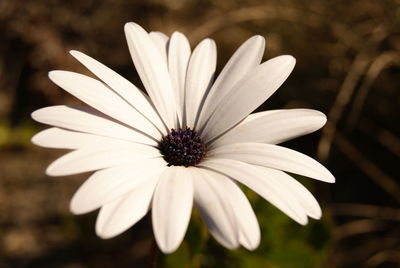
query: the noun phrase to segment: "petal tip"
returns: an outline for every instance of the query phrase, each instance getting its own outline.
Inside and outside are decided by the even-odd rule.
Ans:
[[[185,37],[185,36],[182,32],[178,31],[174,31],[171,36],[171,38],[175,36],[178,37]]]
[[[104,234],[100,232],[99,233],[96,229],[96,235],[100,238],[104,240],[110,239],[114,237],[115,236],[109,236],[111,235]]]
[[[77,194],[75,193],[70,201],[69,205],[69,209],[72,214],[76,215],[80,215],[85,214],[89,212],[91,212],[86,210],[85,210],[83,205],[81,201],[80,203],[78,197],[77,199]]]
[[[76,208],[75,201],[74,197],[73,197],[70,202],[69,207],[70,212],[75,215],[77,215],[82,214],[78,212],[80,211]]]
[[[165,254],[170,254],[174,252],[178,249],[179,245],[175,246],[172,246],[162,245],[158,243],[157,243],[160,250]]]
[[[30,115],[33,120],[38,121],[38,117],[40,113],[39,111],[42,109],[38,109],[38,110],[33,111]]]
[[[241,245],[247,249],[247,250],[252,251],[256,250],[259,246],[259,242],[260,244],[259,240],[256,244],[252,245]]]
[[[321,211],[317,214],[315,214],[311,216],[311,215],[309,216],[316,220],[320,220],[322,216],[322,212]]]
[[[325,173],[326,179],[322,181],[325,181],[323,182],[331,183],[335,183],[336,181],[335,177],[334,176],[327,168],[323,166],[325,170],[326,174]]]
[[[53,82],[56,83],[56,81],[60,76],[63,73],[67,71],[55,70],[51,70],[53,71],[49,71],[48,74],[49,79]]]
[[[129,31],[133,31],[139,29],[143,30],[144,32],[144,30],[141,26],[136,23],[132,22],[127,22],[126,24],[125,22],[124,28],[125,32]]]
[[[256,250],[259,246],[261,240],[261,236],[259,234],[258,236],[254,241],[250,241],[245,243],[241,242],[240,244],[245,248],[250,251],[252,251]]]
[[[153,227],[154,237],[157,244],[161,252],[165,253],[163,254],[168,254],[172,253],[177,250],[177,249],[181,243],[171,243],[171,241],[168,241],[164,239],[160,238],[159,234],[155,230],[154,221],[152,221],[153,223]]]
[[[106,229],[108,228],[100,228],[96,223],[95,229],[96,235],[100,238],[105,240],[110,239],[116,236],[118,235],[116,234],[114,234],[108,230]]]
[[[321,127],[325,125],[327,122],[327,116],[323,113],[319,111],[316,111],[319,116],[321,120]]]
[[[260,35],[256,35],[251,38],[252,39],[257,42],[261,42],[259,43],[263,44],[265,43],[265,37],[264,37]]]
[[[283,65],[289,68],[293,69],[296,63],[296,60],[294,56],[290,55],[281,55],[274,58],[272,59],[275,59]]]
[[[129,27],[131,27],[135,25],[135,23],[133,22],[128,22],[124,24],[124,28],[127,29]]]
[[[288,61],[290,64],[291,65],[293,65],[293,67],[296,63],[296,58],[295,57],[291,55],[287,55]]]
[[[71,55],[75,58],[77,59],[81,57],[86,56],[85,54],[77,50],[71,50],[69,51],[70,55]]]
[[[134,30],[135,24],[132,22],[127,22],[129,23],[125,23],[124,27],[124,31],[126,35],[131,31]]]
[[[323,117],[321,121],[323,127],[327,122],[327,116],[324,114],[323,113]]]
[[[46,169],[45,174],[48,176],[57,177],[61,176],[65,176],[66,174],[58,169],[54,167],[54,163],[50,164]]]
[[[30,142],[35,145],[40,146],[41,146],[40,143],[40,141],[38,137],[41,137],[39,136],[40,132],[36,134],[30,138]]]
[[[307,222],[309,222],[307,217],[304,218],[306,219],[299,221],[297,221],[300,225],[305,226],[309,223]]]
[[[206,38],[205,40],[204,38],[198,46],[200,47],[202,46],[214,48],[216,47],[216,44],[214,40],[210,38]]]

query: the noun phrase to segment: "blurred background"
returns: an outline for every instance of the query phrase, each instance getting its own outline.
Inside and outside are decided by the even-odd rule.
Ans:
[[[241,249],[229,252],[217,244],[209,235],[195,211],[184,242],[176,253],[166,256],[159,254],[157,260],[161,267],[400,267],[400,192],[399,169],[400,141],[399,115],[400,97],[399,85],[400,71],[400,0],[336,1],[314,0],[265,1],[259,0],[148,0],[144,1],[112,0],[48,0],[36,1],[0,0],[0,267],[149,267],[152,235],[151,222],[148,216],[125,233],[111,240],[101,240],[94,235],[95,213],[76,217],[69,212],[68,203],[74,192],[89,174],[52,179],[44,174],[46,165],[65,152],[39,148],[30,144],[30,137],[45,126],[34,123],[29,116],[32,111],[41,107],[58,104],[74,104],[79,102],[50,82],[47,76],[49,70],[64,69],[90,74],[67,53],[71,49],[79,50],[99,60],[141,87],[140,82],[132,64],[124,37],[123,24],[133,20],[149,31],[159,30],[169,35],[177,29],[187,35],[193,48],[202,38],[210,37],[216,40],[218,48],[218,71],[242,42],[257,33],[267,38],[267,47],[264,60],[282,54],[291,54],[297,58],[296,68],[287,81],[259,110],[282,108],[316,108],[328,115],[328,124],[320,131],[284,144],[318,159],[330,169],[337,179],[337,184],[329,185],[299,178],[316,196],[323,208],[323,218],[304,227],[297,224],[252,192],[247,191],[262,228],[262,243],[254,253]]]

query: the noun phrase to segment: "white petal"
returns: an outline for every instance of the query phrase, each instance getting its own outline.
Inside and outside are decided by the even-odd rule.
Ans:
[[[164,171],[157,186],[153,197],[152,208],[152,221],[154,234],[158,245],[164,253],[170,253],[176,250],[182,241],[184,237],[190,218],[193,201],[193,188],[191,171],[188,168],[173,166]]]
[[[315,219],[320,219],[322,212],[320,207],[317,201],[314,197],[302,184],[292,177],[285,172],[269,168],[259,167],[260,168],[271,174],[271,178],[274,182],[273,183],[282,185],[282,187],[286,189],[288,193],[296,198],[299,203],[303,208],[307,214],[309,216]]]
[[[167,63],[167,54],[169,38],[168,36],[161,32],[153,31],[154,32],[150,32],[149,35],[151,39],[157,48],[165,63]]]
[[[237,226],[236,217],[234,210],[235,209],[231,204],[225,191],[226,179],[223,175],[203,169],[198,168],[193,179],[194,189],[194,196],[195,204],[202,218],[205,222],[210,232],[217,241],[228,249],[236,249],[239,245],[239,230]]]
[[[234,208],[234,211],[240,232],[239,233],[239,241],[243,246],[249,250],[253,250],[257,248],[260,242],[260,230],[257,219],[251,206],[247,198],[239,187],[229,179],[226,182],[230,181],[222,189],[226,191],[231,203]]]
[[[42,147],[64,149],[77,149],[86,146],[92,146],[96,144],[100,146],[101,144],[106,143],[111,143],[115,142],[115,139],[107,137],[85,133],[81,132],[71,131],[54,127],[42,131],[33,136],[31,140],[32,143]]]
[[[101,208],[96,221],[96,232],[98,236],[104,239],[115,237],[125,231],[136,223],[147,214],[151,203],[151,200],[158,178],[145,183],[137,187],[127,194],[105,205]]]
[[[210,222],[208,225],[211,232],[218,242],[229,248],[233,248],[237,247],[239,242],[248,249],[253,250],[259,245],[260,239],[260,229],[256,217],[248,200],[240,188],[230,179],[218,173],[209,170],[199,169],[203,177],[194,179],[195,191],[195,201],[203,217]]]
[[[228,144],[242,142],[254,142],[274,144],[281,143],[294,138],[311,133],[321,128],[326,122],[326,117],[323,113],[309,109],[291,109],[289,110],[276,110],[257,113],[249,115],[245,120],[212,143],[212,148]]]
[[[102,169],[146,159],[161,157],[159,150],[153,147],[145,145],[132,143],[128,144],[127,143],[115,142],[115,144],[107,144],[88,146],[66,154],[59,158],[49,165],[46,171],[46,174],[52,176],[62,176],[76,174]]]
[[[94,74],[116,92],[126,101],[140,113],[145,117],[152,123],[161,131],[165,131],[165,128],[160,118],[145,94],[129,81],[111,69],[101,63],[90,57],[78,51],[70,51],[71,55],[73,56],[85,66]]]
[[[73,197],[70,204],[70,210],[75,214],[82,214],[87,213],[96,209],[103,205],[108,203],[120,197],[144,183],[157,179],[166,168],[166,164],[164,160],[160,158],[155,159],[139,160],[136,162],[102,170],[96,172],[85,181],[76,192]]]
[[[179,32],[174,32],[170,39],[168,53],[168,66],[172,84],[175,93],[176,103],[178,107],[178,114],[180,119],[182,120],[183,116],[184,105],[185,87],[186,74],[191,51],[189,42],[183,34]]]
[[[157,139],[161,138],[161,135],[158,129],[141,114],[135,109],[101,82],[97,80],[81,74],[67,71],[51,71],[49,74],[49,78],[56,84],[68,92],[89,105],[101,112],[132,127]]]
[[[198,115],[200,106],[206,93],[210,88],[212,84],[212,80],[215,72],[216,64],[216,43],[211,39],[205,39],[197,45],[197,46],[194,50],[189,63],[186,79],[185,95],[185,105],[187,125],[190,127],[195,127],[195,121]]]
[[[304,210],[299,204],[295,198],[287,194],[287,191],[279,185],[274,184],[272,180],[270,180],[271,176],[270,174],[254,166],[239,161],[228,159],[224,159],[212,159],[201,162],[199,166],[205,167],[222,173],[242,183],[254,191],[274,205],[297,222],[303,225],[307,224],[308,220]]]
[[[265,44],[265,39],[260,36],[254,36],[242,44],[233,55],[223,69],[213,85],[206,99],[202,110],[201,111],[198,124],[199,128],[202,128],[205,123],[209,118],[219,104],[231,91],[236,83],[254,68],[260,64],[264,52]]]
[[[242,161],[251,164],[263,166],[281,170],[297,174],[330,183],[336,182],[334,176],[323,166],[318,162],[308,156],[293,150],[283,147],[269,144],[253,143],[234,143],[236,144],[224,145],[208,152],[208,156],[211,157],[234,159]]]
[[[177,121],[177,107],[175,103],[175,98],[174,93],[166,64],[154,43],[150,38],[146,31],[138,25],[134,23],[127,23],[125,26],[125,33],[132,59],[143,84],[151,98],[160,115],[169,128],[173,128],[176,127]]]
[[[216,137],[235,125],[247,116],[266,100],[279,88],[289,75],[293,69],[295,64],[295,59],[291,56],[279,56],[265,62],[254,69],[239,81],[235,85],[228,95],[219,103],[214,113],[210,117],[202,132],[205,139],[210,140]]]
[[[42,123],[51,125],[76,131],[84,132],[117,139],[153,145],[157,145],[156,140],[125,126],[102,114],[88,107],[72,107],[61,105],[57,106],[53,106],[44,108],[37,110],[31,114],[32,118],[37,121]]]

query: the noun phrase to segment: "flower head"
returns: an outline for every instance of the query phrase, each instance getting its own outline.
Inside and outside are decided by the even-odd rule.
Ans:
[[[103,238],[111,238],[127,230],[151,210],[154,235],[159,246],[164,253],[173,252],[183,240],[194,204],[215,239],[227,248],[235,248],[241,245],[250,250],[258,246],[260,238],[258,222],[248,200],[236,183],[241,182],[277,207],[298,223],[306,224],[309,217],[318,219],[321,215],[320,207],[308,190],[287,173],[293,173],[327,182],[335,182],[332,174],[318,162],[307,156],[275,144],[318,130],[325,124],[326,118],[321,112],[307,109],[275,110],[250,114],[276,91],[289,75],[296,63],[292,56],[280,56],[261,63],[265,42],[263,37],[255,36],[246,41],[233,55],[214,82],[213,78],[216,66],[216,45],[212,39],[202,40],[192,52],[187,37],[176,31],[170,38],[159,32],[148,33],[136,23],[129,23],[124,27],[131,56],[148,95],[127,80],[96,60],[78,51],[71,51],[72,55],[92,72],[99,80],[77,73],[65,71],[53,71],[48,74],[53,82],[88,105],[84,107],[59,105],[36,110],[32,115],[35,120],[53,126],[33,136],[32,142],[43,147],[68,149],[73,150],[52,163],[47,169],[47,175],[60,176],[95,171],[76,192],[70,204],[71,211],[77,215],[100,209],[96,223],[96,233]]]

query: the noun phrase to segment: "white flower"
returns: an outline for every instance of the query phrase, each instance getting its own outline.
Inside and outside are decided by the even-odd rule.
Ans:
[[[262,36],[253,36],[237,50],[213,83],[213,77],[216,66],[216,46],[213,40],[205,39],[191,52],[188,39],[177,31],[170,38],[159,32],[148,33],[137,24],[129,23],[124,27],[133,62],[147,92],[148,96],[120,75],[85,54],[75,51],[70,53],[102,81],[81,74],[65,71],[53,71],[48,74],[52,81],[91,107],[53,106],[37,110],[31,115],[36,121],[54,126],[35,135],[32,142],[43,147],[73,149],[47,167],[47,175],[60,176],[96,171],[76,192],[70,204],[71,211],[76,214],[83,214],[100,208],[96,224],[96,233],[103,238],[111,238],[125,231],[137,222],[151,209],[154,234],[160,249],[166,253],[173,252],[183,240],[194,204],[216,240],[231,250],[241,245],[251,250],[258,246],[260,238],[259,226],[251,205],[235,182],[241,182],[277,207],[298,223],[305,225],[309,217],[317,219],[321,217],[321,209],[310,192],[286,172],[297,174],[327,182],[335,182],[332,174],[318,162],[307,156],[275,144],[315,131],[325,124],[326,118],[321,112],[307,109],[276,110],[250,114],[279,88],[294,68],[295,60],[292,56],[280,56],[261,63],[265,42]]]

